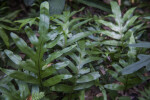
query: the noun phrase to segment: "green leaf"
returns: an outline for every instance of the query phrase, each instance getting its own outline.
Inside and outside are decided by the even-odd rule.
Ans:
[[[80,62],[80,57],[79,57],[74,53],[69,54],[69,55],[78,65]]]
[[[31,43],[36,46],[37,44],[38,46],[38,39],[36,35],[32,30],[32,29],[27,26],[25,29],[25,31]]]
[[[90,72],[90,68],[84,68],[80,69],[78,73],[82,75]]]
[[[139,47],[146,48],[150,48],[150,42],[140,42],[142,43],[131,44],[128,46],[135,47]]]
[[[114,46],[121,46],[122,44],[122,42],[114,40],[106,40],[102,42],[101,43],[101,44]]]
[[[106,88],[112,90],[123,90],[124,89],[124,85],[116,84],[107,84],[103,86]]]
[[[149,20],[150,18],[150,16],[146,16],[148,17],[144,17],[144,18]]]
[[[121,11],[119,5],[118,6],[117,2],[113,1],[111,1],[110,5],[111,3],[111,7],[112,11],[115,16],[115,20],[119,26],[122,22],[121,18],[122,16]]]
[[[79,83],[89,82],[95,80],[100,77],[100,76],[99,72],[93,72],[82,76],[78,79],[77,80],[76,82]]]
[[[21,81],[17,81],[19,88],[20,95],[21,97],[26,99],[26,97],[30,95],[30,91],[28,85],[29,84],[25,84],[27,83]]]
[[[67,66],[68,66],[69,62],[70,61],[64,61],[66,62],[61,62],[57,63],[54,65],[55,69],[61,69]]]
[[[0,86],[4,86],[3,85],[8,83],[13,79],[11,77],[7,76],[4,78],[0,78]]]
[[[133,16],[133,17],[129,19],[126,23],[123,28],[123,32],[127,31],[129,27],[131,27],[136,20],[137,20],[138,16]]]
[[[149,64],[150,62],[150,56],[145,58],[144,58],[137,62],[130,65],[126,67],[121,71],[123,75],[131,74],[145,66]]]
[[[129,63],[122,59],[120,59],[119,62],[121,66],[125,67],[129,65]]]
[[[38,74],[38,71],[36,67],[34,62],[30,59],[29,59],[25,61],[22,61],[20,64],[21,68],[24,68],[22,69],[27,70],[36,74]]]
[[[118,39],[118,40],[122,38],[123,36],[123,34],[118,34],[115,32],[113,32],[105,30],[101,30],[100,33],[108,36],[114,39]]]
[[[90,21],[92,19],[88,19],[86,20],[85,20],[74,25],[73,26],[70,30],[72,31],[72,30],[76,29],[82,25]]]
[[[13,24],[14,23],[10,20],[4,18],[0,18],[0,22],[9,23],[9,24]]]
[[[79,40],[92,34],[96,33],[96,31],[88,31],[86,32],[82,32],[72,36],[71,38],[67,40],[67,45],[70,45],[75,42]]]
[[[82,90],[80,96],[79,95],[80,100],[85,100],[85,92],[86,91]]]
[[[64,62],[65,61],[69,62],[68,68],[69,67],[72,71],[74,73],[78,73],[78,69],[77,68],[72,61],[71,62],[68,58],[65,57],[61,58]]]
[[[93,61],[100,60],[100,58],[98,57],[89,57],[85,59],[80,62],[78,66],[80,70],[82,68],[83,66],[84,65]]]
[[[132,58],[136,58],[136,48],[134,47],[129,47],[128,56],[128,57]],[[129,44],[131,44],[135,43],[135,39],[133,35],[132,33],[129,41]]]
[[[53,86],[49,89],[52,91],[62,92],[67,93],[71,93],[73,91],[73,87],[65,84],[60,84]]]
[[[51,66],[42,71],[41,76],[43,78],[47,77],[51,75],[55,72],[56,72],[56,69]]]
[[[4,18],[5,19],[13,20],[17,17],[18,13],[22,10],[16,10],[11,13],[7,14]]]
[[[119,26],[116,25],[111,22],[106,21],[102,20],[98,20],[98,22],[105,25],[106,26],[107,26],[113,30],[117,32],[121,31],[120,30]]]
[[[108,72],[112,77],[117,79],[118,77],[118,73],[116,73],[116,72],[112,70],[108,70]]]
[[[18,29],[17,28],[13,28],[9,26],[2,24],[0,24],[0,28],[1,27],[4,29],[12,31],[17,31]]]
[[[4,51],[7,56],[17,65],[21,65],[20,64],[22,60],[22,59],[19,55],[15,55],[12,51],[8,50],[6,50]]]
[[[39,84],[39,82],[36,78],[32,76],[19,71],[13,70],[4,69],[0,68],[1,72],[2,71],[9,76],[13,78],[21,80],[28,83]]]
[[[72,46],[65,48],[62,50],[61,51],[57,51],[51,54],[46,60],[47,64],[54,60],[55,59],[59,57],[65,53],[69,52],[70,51],[74,48],[76,47],[76,45],[72,45]]]
[[[32,60],[36,59],[35,58],[35,52],[29,47],[28,46],[25,41],[17,36],[16,34],[12,33],[11,32],[11,37],[12,37],[15,43],[22,52],[26,54],[30,57],[31,57]]]
[[[46,48],[52,48],[57,44],[60,39],[60,36],[58,36],[55,40],[46,44]]]
[[[80,18],[75,18],[71,20],[70,19],[69,26],[72,26],[78,22],[81,22],[79,21],[85,18],[82,18],[78,17]]]
[[[86,44],[86,47],[90,48],[94,48],[93,47],[101,45],[101,42],[86,42],[85,46]]]
[[[120,66],[117,64],[113,63],[112,66],[117,72],[120,72],[122,70],[121,66]]]
[[[62,30],[61,27],[58,27],[56,29],[54,29],[53,30],[47,33],[47,36],[46,36],[47,37],[46,40],[55,40],[56,39],[56,37],[58,38],[59,37],[58,34],[61,34],[62,33]],[[57,36],[58,36],[58,37]]]
[[[148,59],[150,56],[150,55],[139,54],[137,57],[141,60]]]
[[[99,88],[102,92],[103,96],[103,100],[107,100],[107,94],[105,88],[102,86],[104,85],[98,84]],[[99,81],[99,80],[98,79],[98,81]]]
[[[59,25],[63,26],[64,25],[63,21],[62,21],[58,19],[54,19],[53,21],[57,23]]]
[[[123,38],[123,40],[128,40],[130,38],[131,34],[132,34],[139,30],[143,25],[144,24],[140,24],[138,25],[137,25],[128,30],[125,34]]]
[[[4,87],[0,86],[0,92],[2,92],[2,96],[3,95],[9,100],[20,100],[21,99],[20,96],[17,96],[13,94],[15,93],[11,93],[13,92],[9,90]]]
[[[94,82],[86,82],[88,83],[78,84],[74,87],[74,90],[80,90],[89,88],[94,85]]]
[[[7,35],[4,30],[0,27],[0,36],[3,40],[5,44],[7,47],[8,49],[9,47],[9,39]]]
[[[50,22],[49,15],[49,3],[47,2],[43,2],[40,7],[40,18],[39,27],[40,41],[44,41],[42,42],[46,41],[43,39],[45,39],[48,32]]]
[[[84,9],[84,7],[83,7],[77,11],[70,12],[72,13],[68,16],[71,17],[77,13],[83,11]]]
[[[124,22],[131,18],[133,15],[133,13],[136,8],[134,7],[135,8],[131,8],[124,14],[123,19]]]
[[[68,79],[72,77],[72,75],[57,75],[53,77],[48,79],[49,80],[44,81],[43,84],[45,86],[51,86],[61,82],[61,80]]]
[[[19,26],[19,30],[27,24],[29,24],[31,27],[33,23],[34,24],[35,24],[35,20],[38,18],[27,18],[29,19],[24,19],[15,21],[15,22],[20,23],[21,23],[20,28]]]

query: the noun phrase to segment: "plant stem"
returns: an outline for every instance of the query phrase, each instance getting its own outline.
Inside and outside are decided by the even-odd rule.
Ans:
[[[125,84],[124,93],[125,95],[128,85],[127,87],[128,83],[128,76],[124,76],[127,78],[125,78],[126,80]]]
[[[42,57],[40,56],[44,54],[40,54],[43,52],[41,50],[43,46],[42,39],[41,42],[38,48],[37,55],[37,62],[38,72],[38,76],[40,83],[41,87],[42,86],[42,82],[41,73],[41,59]]]

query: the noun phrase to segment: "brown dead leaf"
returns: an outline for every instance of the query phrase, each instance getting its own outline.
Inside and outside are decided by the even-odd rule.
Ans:
[[[28,97],[26,100],[32,100],[32,96],[31,95],[29,96]]]
[[[121,5],[121,0],[118,0],[118,3],[120,7]]]
[[[46,66],[49,67],[54,63],[50,63]]]

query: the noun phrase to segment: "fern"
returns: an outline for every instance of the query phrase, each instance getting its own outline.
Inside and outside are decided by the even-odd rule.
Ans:
[[[97,19],[96,22],[105,26],[109,28],[108,30],[104,30],[103,28],[98,30],[97,27],[94,28],[100,32],[98,33],[102,34],[102,35],[99,40],[94,36],[90,36],[90,38],[96,41],[95,43],[99,44],[103,44],[105,52],[99,53],[104,57],[111,62],[113,63],[109,64],[112,66],[113,70],[109,69],[106,68],[106,69],[111,76],[116,80],[120,82],[117,83],[112,83],[104,85],[105,88],[113,90],[125,90],[130,88],[140,83],[145,81],[146,80],[142,80],[141,77],[145,77],[141,75],[143,74],[137,73],[132,75],[128,75],[124,76],[120,75],[121,71],[129,65],[135,62],[136,61],[136,57],[137,51],[135,47],[128,47],[129,44],[132,44],[136,42],[136,41],[142,33],[143,31],[143,24],[140,24],[140,21],[135,21],[140,17],[132,14],[136,8],[132,8],[127,11],[123,16],[122,14],[119,5],[118,6],[117,2],[112,1],[111,4],[112,14],[106,17],[109,18],[111,18],[110,17],[114,19],[114,21],[107,21],[102,19]],[[108,38],[109,36],[109,39],[105,40],[106,36]],[[138,75],[138,74],[142,76],[140,77]]]
[[[149,94],[150,96],[150,88],[145,88],[144,91],[140,91],[141,95],[142,96],[137,99],[141,100],[149,100],[150,98]]]
[[[122,17],[122,13],[121,13],[119,5],[118,6],[117,2],[112,1],[111,4],[111,6],[113,14],[109,15],[109,16],[113,18],[115,22],[111,22],[103,20],[104,19],[96,20],[96,22],[98,22],[110,28],[110,30],[100,30],[100,33],[113,39],[115,40],[106,40],[103,42],[102,43],[106,45],[120,46],[124,46],[123,47],[127,44],[129,44],[129,39],[131,36],[132,35],[137,39],[139,35],[144,31],[142,29],[145,27],[141,27],[144,25],[139,23],[141,22],[137,21],[136,20],[140,17],[136,15],[133,15],[133,13],[136,8],[133,8],[129,9]],[[135,33],[136,31],[136,35]]]
[[[1,79],[0,86],[0,92],[2,93],[1,98],[2,96],[3,100],[26,100],[26,98],[30,95],[30,91],[28,85],[26,83],[16,80],[15,81],[16,84],[15,84],[11,82],[12,78],[8,77],[3,78],[5,79]],[[18,90],[14,87],[18,86]]]
[[[11,10],[6,8],[8,7],[5,8],[5,5],[3,8],[3,4],[2,6],[0,6],[1,11],[0,12],[1,13],[0,16],[0,28],[2,28],[6,30],[13,31],[19,30],[17,28],[17,27],[13,22],[13,21],[17,16],[21,10],[17,10],[12,12],[8,10]]]
[[[82,38],[86,37],[86,36],[90,35],[88,31],[88,33],[81,32],[81,34],[80,31],[76,31],[74,30],[76,30],[84,24],[90,21],[91,19],[78,18],[72,19],[71,19],[73,15],[77,13],[78,12],[83,10],[83,8],[78,11],[74,11],[72,12],[68,11],[64,11],[62,15],[58,15],[54,17],[53,21],[60,26],[62,27],[60,27],[62,31],[59,33],[63,35],[60,36],[65,38],[63,38],[63,42],[60,44],[63,48],[64,47],[66,46],[71,44],[69,43],[73,41],[68,40],[68,38],[72,38],[77,41]],[[80,33],[76,34],[74,35],[76,36],[72,36],[74,32],[75,31],[75,33],[78,32]],[[93,34],[93,32],[89,32],[92,34]],[[74,40],[73,42],[75,42]],[[81,21],[82,20],[84,21]]]
[[[28,83],[36,84],[42,86],[40,87],[46,86],[46,87],[54,85],[60,82],[62,81],[60,80],[64,80],[72,77],[72,75],[64,74],[57,75],[53,76],[53,75],[57,69],[54,67],[58,64],[56,62],[53,66],[49,66],[53,61],[65,53],[71,50],[76,46],[74,45],[67,47],[62,50],[60,50],[50,54],[50,56],[46,59],[42,58],[44,57],[44,53],[47,52],[48,48],[47,45],[51,44],[52,45],[51,48],[55,46],[57,44],[50,41],[49,43],[49,38],[47,38],[49,27],[49,6],[48,2],[43,2],[40,7],[40,14],[39,31],[38,31],[40,35],[39,39],[29,27],[26,27],[25,30],[30,41],[34,46],[34,49],[29,47],[23,39],[19,38],[16,34],[12,33],[11,32],[11,36],[18,48],[30,58],[25,61],[24,62],[20,56],[15,54],[11,51],[9,50],[5,50],[6,55],[17,65],[21,67],[18,68],[18,70],[14,70],[6,69],[1,68],[1,72],[2,71],[9,76],[13,78],[21,80]],[[20,70],[20,69],[28,71],[28,73],[24,73],[26,72]],[[47,79],[45,80],[46,76],[47,78],[48,76],[52,76]],[[65,63],[64,61],[63,63]],[[49,73],[50,72],[52,73]]]
[[[123,68],[127,68],[125,67],[133,63],[134,63],[134,62],[136,58],[136,49],[133,47],[129,47],[129,50],[127,54],[128,56],[127,60],[119,59],[119,63],[117,63],[113,62],[112,65],[112,66],[115,70],[115,71],[108,69],[109,74],[118,81],[121,83],[116,84],[118,83],[114,83],[105,85],[105,89],[106,88],[113,90],[125,90],[125,91],[130,88],[132,88],[132,87],[145,81],[146,80],[142,80],[145,79],[141,77],[145,77],[140,73],[139,73],[128,75],[125,76],[121,75],[120,74],[123,69]],[[129,44],[130,42],[130,44],[135,43],[135,38],[134,40],[133,34],[130,38]]]
[[[79,41],[78,44],[77,49],[76,47],[77,53],[76,51],[71,53],[69,53],[69,57],[72,59],[68,59],[67,57],[62,57],[61,60],[63,61],[67,61],[69,62],[68,67],[69,68],[65,68],[62,70],[58,72],[61,73],[69,73],[73,75],[73,77],[66,82],[65,83],[65,84],[59,84],[52,87],[51,88],[52,91],[55,91],[67,93],[72,93],[74,94],[70,94],[65,97],[65,98],[72,99],[74,99],[69,97],[73,97],[78,94],[80,95],[80,93],[82,94],[81,91],[84,91],[88,88],[96,84],[93,82],[100,77],[100,75],[98,71],[92,71],[92,69],[88,65],[94,61],[97,61],[101,59],[97,56],[88,55],[88,52],[84,49],[89,49],[85,47],[85,41]],[[73,85],[66,84],[68,83],[69,83]],[[79,91],[80,91],[79,93],[78,91]],[[71,95],[73,96],[70,96]]]
[[[139,53],[138,58],[141,60],[128,66],[122,70],[122,74],[124,75],[133,73],[137,71],[145,66],[146,66],[146,70],[149,71],[150,70],[149,66],[150,60],[150,56],[148,55],[140,54]],[[138,47],[149,48],[150,43],[148,42],[144,42],[142,43],[132,44],[129,46],[134,47]]]

